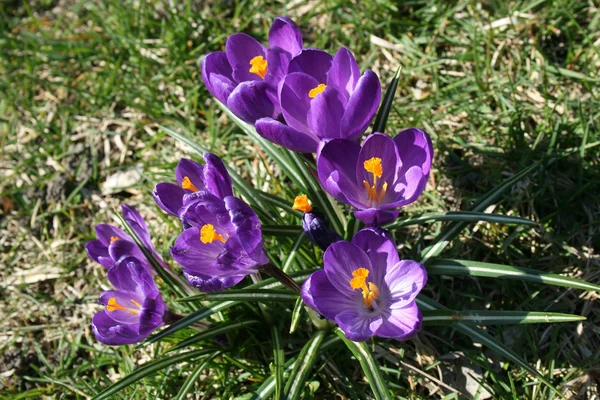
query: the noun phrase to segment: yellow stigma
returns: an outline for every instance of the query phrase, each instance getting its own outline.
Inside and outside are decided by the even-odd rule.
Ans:
[[[350,282],[350,285],[353,290],[360,289],[362,290],[363,300],[364,303],[367,308],[371,308],[373,300],[378,299],[380,295],[378,287],[374,283],[370,282],[367,284],[366,280],[369,274],[368,270],[364,268],[358,268],[351,273],[353,277]]]
[[[267,60],[264,59],[264,57],[259,55],[254,57],[250,61],[251,69],[250,67],[249,72],[257,75],[263,79],[264,79],[265,76],[267,72],[267,68],[268,64]]]
[[[292,209],[297,210],[299,210],[303,212],[308,213],[312,211],[312,207],[309,203],[309,200],[306,194],[302,194],[302,195],[296,197],[293,204]]]
[[[367,192],[368,200],[374,201],[378,204],[381,203],[387,191],[388,183],[384,182],[379,193],[377,191],[377,179],[382,177],[383,170],[381,162],[381,158],[377,157],[373,157],[363,162],[363,166],[365,170],[373,175],[373,184],[371,185],[367,180],[363,180],[363,184]]]
[[[191,181],[188,176],[184,176],[181,186],[183,189],[192,190],[190,191],[196,192],[199,190]]]
[[[224,243],[227,241],[224,237],[217,233],[212,224],[206,224],[201,228],[200,235],[200,239],[203,244],[206,244],[211,243],[216,240],[219,240]]]
[[[125,306],[124,306],[118,303],[117,299],[115,297],[111,297],[108,301],[107,305],[106,306],[106,310],[109,312],[113,312],[118,310],[121,311],[127,311],[131,314],[136,315],[138,315],[140,311],[139,310],[141,307],[140,303],[132,299],[130,300],[134,305],[137,308],[133,308]]]
[[[120,239],[119,238],[118,236],[111,236],[110,239],[110,243],[112,243]]]
[[[309,91],[308,95],[311,99],[316,97],[317,95],[321,93],[326,89],[326,85],[324,84],[319,84],[318,86],[314,88]]]

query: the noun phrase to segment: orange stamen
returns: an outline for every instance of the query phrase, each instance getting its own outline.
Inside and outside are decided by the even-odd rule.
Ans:
[[[117,299],[115,297],[111,297],[108,301],[107,305],[106,306],[106,310],[109,312],[113,312],[118,310],[121,311],[127,311],[131,314],[136,315],[138,315],[140,311],[139,310],[141,307],[140,303],[132,299],[130,300],[134,305],[137,308],[132,308],[124,306],[118,303]]]
[[[314,88],[309,91],[308,95],[311,99],[316,97],[317,95],[321,93],[326,89],[326,85],[324,84],[319,84],[318,86]]]
[[[112,243],[120,239],[119,238],[118,236],[111,236],[110,239],[110,243]]]
[[[292,209],[297,210],[299,210],[303,212],[308,213],[312,211],[312,207],[309,202],[308,198],[306,194],[302,194],[302,195],[296,197],[293,204]]]
[[[267,68],[268,64],[267,60],[265,60],[263,56],[257,56],[253,58],[250,61],[251,68],[249,70],[250,73],[253,73],[257,75],[261,78],[264,79],[265,76],[267,72]]]
[[[371,308],[373,300],[379,299],[380,293],[378,288],[372,281],[367,284],[366,280],[369,274],[368,270],[364,268],[358,268],[352,272],[353,277],[350,282],[350,285],[353,290],[360,289],[362,290],[363,300],[364,303],[367,308]]]
[[[181,186],[183,189],[190,190],[194,192],[200,191],[199,190],[191,181],[188,176],[184,176]]]
[[[226,242],[226,239],[221,235],[217,233],[212,224],[206,224],[201,228],[200,235],[200,239],[203,244],[206,244],[211,243],[216,240],[219,240],[224,243]]]

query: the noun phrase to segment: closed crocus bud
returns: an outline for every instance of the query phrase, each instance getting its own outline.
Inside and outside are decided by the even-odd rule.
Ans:
[[[314,209],[310,204],[306,195],[301,195],[296,197],[292,208],[304,212],[302,223],[303,230],[310,240],[316,245],[323,250],[325,250],[333,243],[344,239],[336,232],[330,229],[328,222],[322,214]]]

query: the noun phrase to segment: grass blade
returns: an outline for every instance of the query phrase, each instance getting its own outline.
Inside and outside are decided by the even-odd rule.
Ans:
[[[297,358],[294,368],[287,380],[285,388],[285,398],[288,399],[294,400],[299,398],[304,388],[307,377],[320,354],[319,349],[327,333],[326,331],[317,331],[311,339],[305,344]]]
[[[457,212],[434,212],[413,216],[398,220],[384,226],[385,229],[392,230],[402,227],[421,224],[429,222],[448,221],[475,222],[480,222],[480,221],[492,223],[535,226],[537,223],[528,219],[517,217],[498,214],[478,212],[468,211],[461,211]]]
[[[274,367],[275,387],[275,400],[279,400],[282,399],[283,389],[284,372],[285,360],[284,355],[284,351],[281,345],[279,329],[276,325],[271,325],[271,333],[273,344],[274,359],[273,362]]]
[[[427,325],[453,325],[459,323],[474,325],[502,325],[521,324],[569,322],[585,320],[586,318],[578,315],[558,313],[546,312],[512,311],[464,311],[442,310],[429,310],[423,312],[423,322]]]
[[[590,291],[600,292],[600,285],[598,285],[581,280],[527,268],[515,267],[505,265],[463,260],[450,260],[443,259],[432,261],[427,267],[427,271],[429,275],[468,275],[472,276],[496,278],[533,282]]]
[[[537,378],[545,384],[562,398],[565,398],[560,391],[554,387],[551,383],[526,361],[513,351],[479,328],[474,326],[469,326],[459,322],[455,327],[456,330],[468,336],[475,343],[480,343],[494,351],[503,357],[515,363]],[[448,309],[432,299],[422,295],[419,295],[416,300],[419,307],[423,313],[427,311],[446,310]]]
[[[184,400],[187,396],[187,394],[193,390],[193,384],[199,377],[210,361],[211,361],[221,353],[219,350],[208,357],[197,367],[193,370],[184,383],[174,400]]]
[[[336,327],[335,332],[343,341],[360,363],[364,374],[373,392],[373,394],[377,400],[387,399],[391,399],[390,395],[380,371],[378,364],[370,352],[367,345],[363,342],[354,342],[346,338],[342,330]]]
[[[150,362],[143,365],[124,378],[110,386],[97,395],[93,400],[98,400],[107,399],[124,388],[142,379],[143,378],[169,366],[183,362],[189,361],[193,359],[207,355],[215,351],[212,349],[202,349],[169,356],[165,356],[155,361]]]
[[[302,314],[304,308],[304,304],[302,298],[298,297],[292,313],[291,322],[290,326],[289,333],[292,334],[294,333],[300,321],[300,318]]]
[[[373,128],[373,132],[377,132],[384,133],[387,122],[399,81],[399,78],[402,70],[402,66],[399,66],[396,71],[384,96],[383,101],[377,114]]]
[[[228,301],[236,301],[241,302],[248,301],[271,302],[292,301],[296,301],[299,295],[299,293],[288,290],[266,289],[244,289],[236,290],[230,289],[226,291],[187,297],[177,301],[184,302],[213,300]]]
[[[302,226],[268,225],[262,225],[262,231],[263,235],[269,236],[286,237],[296,237],[303,232]]]
[[[251,320],[249,321],[239,321],[227,323],[222,323],[196,334],[184,340],[169,348],[166,352],[170,352],[181,349],[196,343],[221,335],[225,334],[231,331],[238,331],[242,328],[259,325],[263,322],[256,320]]]
[[[218,312],[240,303],[237,301],[216,301],[188,315],[164,329],[160,332],[148,338],[140,347],[153,343],[171,334],[188,327],[194,323],[210,316],[217,312]],[[248,286],[247,289],[256,289],[260,288],[271,289],[280,288],[284,285],[272,278]],[[289,274],[296,282],[300,283],[307,279],[315,270],[310,270]]]
[[[512,187],[519,181],[528,175],[540,166],[543,160],[540,160],[521,171],[505,181],[482,197],[475,205],[471,211],[476,212],[481,212],[495,201],[507,190]],[[439,235],[438,235],[431,245],[424,250],[421,255],[421,263],[426,264],[429,259],[438,255],[460,232],[468,223],[463,221],[450,223]]]

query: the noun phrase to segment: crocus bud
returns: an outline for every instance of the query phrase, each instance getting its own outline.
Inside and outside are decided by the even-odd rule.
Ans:
[[[343,240],[341,236],[336,232],[330,229],[329,228],[328,222],[322,214],[313,210],[314,211],[304,214],[302,222],[303,229],[305,233],[313,243],[323,250],[326,250],[332,243]]]

